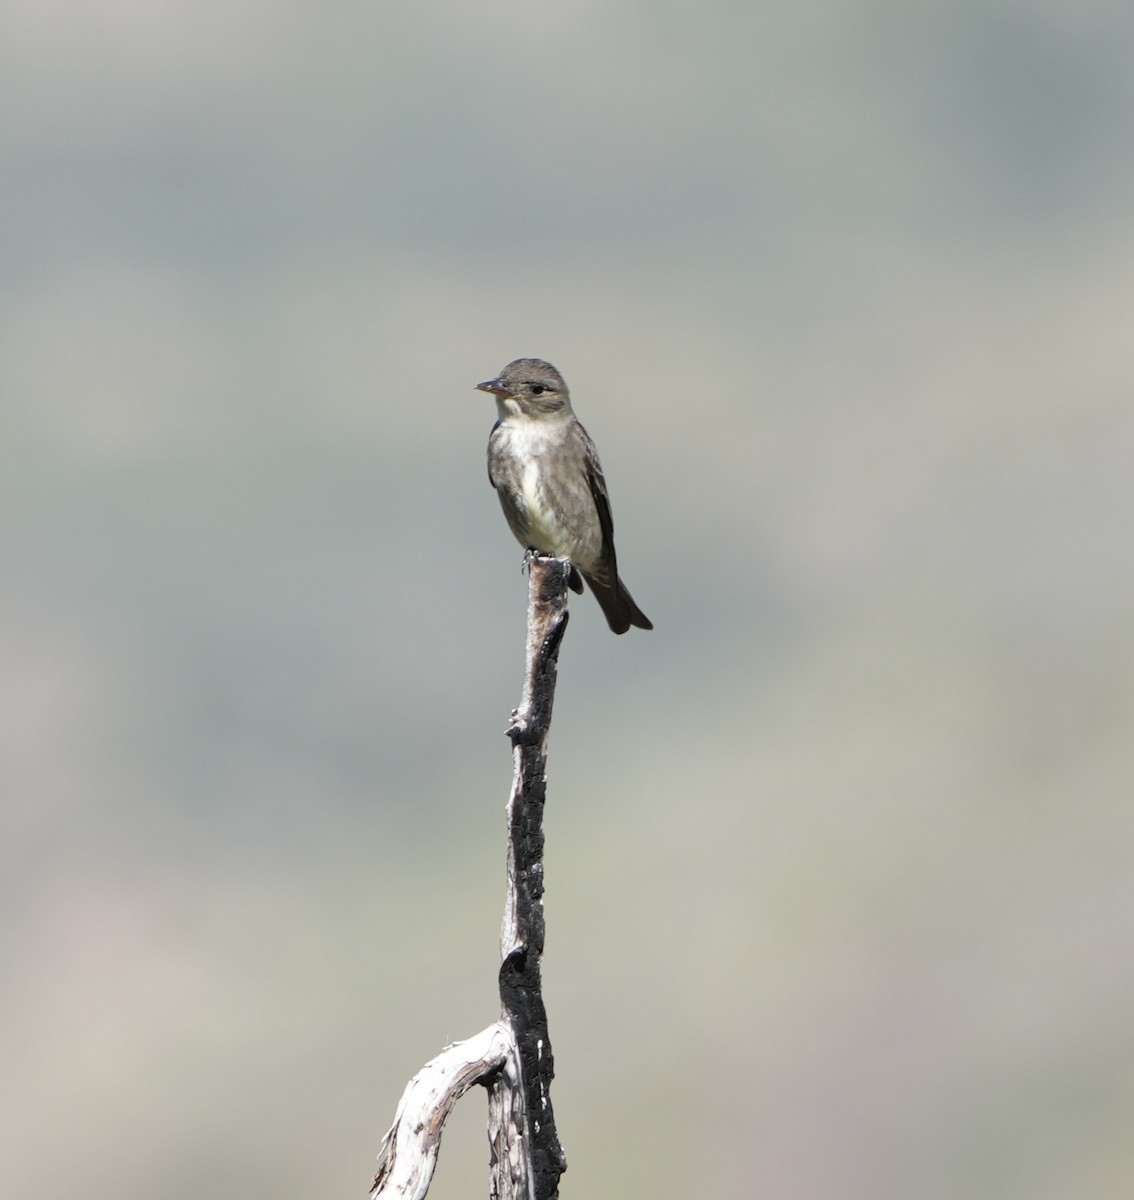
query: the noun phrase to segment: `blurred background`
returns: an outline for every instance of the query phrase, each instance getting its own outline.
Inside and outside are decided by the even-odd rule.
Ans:
[[[553,1098],[569,1163],[563,1197],[777,1196],[786,1200],[1116,1199],[1134,1193],[1134,468],[1134,8],[1105,0],[769,3],[596,1],[7,0],[0,14],[0,890],[0,1151],[8,1194],[105,1198],[363,1197],[405,1081],[440,1049],[493,1021],[510,754],[503,731],[521,686],[526,580],[484,471],[493,401],[472,387],[521,354],[554,361],[604,455],[625,579],[657,630],[613,639],[591,597],[572,599],[551,748],[545,986],[558,1072]],[[486,1195],[485,1103],[476,1092],[454,1114],[433,1196]]]

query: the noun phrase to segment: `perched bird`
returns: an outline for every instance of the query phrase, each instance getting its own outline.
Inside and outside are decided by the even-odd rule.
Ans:
[[[574,414],[564,379],[549,362],[525,357],[509,363],[498,377],[475,386],[496,396],[498,416],[488,442],[488,473],[513,534],[525,549],[571,560],[570,587],[581,594],[584,578],[597,599],[614,634],[624,633],[631,625],[648,630],[654,628],[618,577],[610,504],[602,469],[592,440]]]

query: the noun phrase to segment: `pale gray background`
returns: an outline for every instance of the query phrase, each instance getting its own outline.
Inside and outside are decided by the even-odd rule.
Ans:
[[[492,1020],[509,754],[502,730],[519,693],[525,580],[483,468],[493,403],[471,388],[517,355],[545,355],[564,371],[608,469],[625,578],[658,629],[614,640],[589,596],[572,603],[552,746],[546,979],[569,1198],[774,1196],[781,1200],[1118,1200],[1134,1193],[1134,562],[1134,8],[1089,0],[778,3],[595,1],[6,0],[0,15],[0,452],[1,1120],[5,1195],[96,1200],[361,1197],[403,1083],[435,1051]],[[459,1109],[434,1195],[485,1195],[484,1101],[473,1095]]]

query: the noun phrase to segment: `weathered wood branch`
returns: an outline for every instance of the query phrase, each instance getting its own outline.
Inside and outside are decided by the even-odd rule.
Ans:
[[[546,756],[560,645],[567,622],[568,565],[561,559],[529,556],[529,596],[525,678],[520,707],[514,711],[508,733],[513,746],[514,774],[508,809],[507,895],[501,931],[501,1020],[473,1038],[448,1046],[408,1083],[383,1144],[371,1195],[424,1200],[435,1168],[443,1125],[456,1100],[476,1082],[489,1091],[490,1200],[555,1200],[566,1160],[556,1132],[549,1091],[553,1073],[553,1060],[542,993],[540,965],[545,933],[542,897],[544,889],[542,817],[546,795]]]
[[[513,789],[508,808],[508,893],[501,935],[500,993],[504,1020],[514,1032],[519,1060],[519,1079],[531,1173],[528,1191],[514,1193],[489,1191],[494,1200],[503,1200],[513,1194],[538,1200],[556,1200],[560,1175],[566,1170],[566,1159],[558,1139],[549,1092],[554,1066],[545,1007],[542,999],[540,962],[544,946],[545,926],[543,907],[544,878],[542,821],[546,794],[546,759],[561,640],[567,624],[567,586],[569,567],[562,559],[529,557],[529,599],[525,681],[520,708],[515,711],[508,733],[513,743],[514,770]],[[507,1074],[502,1074],[492,1090],[511,1087]]]
[[[472,1038],[448,1046],[410,1080],[398,1105],[393,1124],[384,1139],[378,1158],[378,1168],[370,1195],[396,1197],[404,1200],[423,1200],[428,1191],[439,1152],[442,1128],[455,1102],[470,1087],[501,1071],[510,1056],[515,1058],[515,1044],[510,1030],[501,1021]]]

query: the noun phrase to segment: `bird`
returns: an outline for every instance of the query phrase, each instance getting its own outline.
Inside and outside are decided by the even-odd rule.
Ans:
[[[496,378],[477,384],[476,389],[495,395],[498,415],[487,444],[488,474],[512,533],[527,551],[570,560],[569,585],[580,594],[585,580],[597,600],[613,633],[622,634],[632,626],[645,630],[654,628],[618,576],[610,502],[605,479],[594,443],[574,413],[566,383],[557,369],[544,359],[522,358],[510,362]]]

